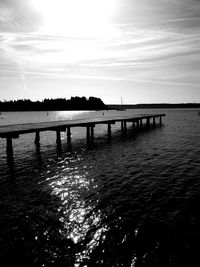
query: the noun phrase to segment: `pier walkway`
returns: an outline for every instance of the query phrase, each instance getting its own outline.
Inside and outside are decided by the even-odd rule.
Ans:
[[[108,138],[111,139],[111,125],[117,122],[121,122],[121,126],[122,134],[126,136],[127,130],[127,123],[131,122],[134,129],[140,129],[145,126],[147,129],[152,125],[154,128],[157,122],[161,126],[162,123],[162,118],[166,114],[147,114],[149,115],[127,116],[114,116],[93,118],[70,120],[54,121],[50,122],[28,123],[12,125],[0,126],[0,137],[6,139],[7,145],[7,157],[8,161],[13,160],[13,156],[12,139],[17,138],[22,134],[35,133],[35,144],[38,148],[40,145],[40,132],[47,131],[55,131],[57,136],[56,140],[58,149],[61,148],[61,132],[66,132],[67,140],[68,143],[71,143],[71,127],[86,127],[86,136],[87,144],[91,144],[94,139],[94,129],[95,125],[100,124],[106,124],[108,128]]]

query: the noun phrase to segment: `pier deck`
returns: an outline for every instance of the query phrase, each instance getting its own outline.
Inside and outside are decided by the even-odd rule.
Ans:
[[[127,122],[133,123],[133,127],[137,129],[143,127],[143,120],[146,120],[146,127],[150,127],[151,123],[154,127],[156,124],[156,118],[160,119],[159,120],[159,126],[162,122],[162,118],[166,114],[147,114],[149,115],[144,115],[130,116],[126,115],[122,116],[114,116],[93,118],[70,120],[55,121],[49,122],[29,123],[10,125],[0,126],[0,138],[6,138],[7,142],[7,159],[13,159],[12,138],[18,138],[21,134],[36,133],[35,138],[35,142],[36,146],[40,146],[40,137],[39,133],[45,131],[56,131],[57,137],[57,143],[58,149],[61,145],[60,132],[67,131],[67,142],[70,143],[71,141],[71,134],[70,129],[73,127],[86,127],[86,137],[88,145],[93,142],[94,136],[94,129],[95,125],[100,124],[108,124],[108,138],[111,138],[111,125],[117,122],[121,122],[121,126],[122,134],[125,135],[127,130]]]

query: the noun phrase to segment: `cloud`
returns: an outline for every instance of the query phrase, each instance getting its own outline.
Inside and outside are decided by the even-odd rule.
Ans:
[[[14,62],[18,73],[11,71],[8,76],[12,74],[22,77],[20,73],[26,73],[25,79],[29,79],[45,77],[48,79],[81,79],[127,81],[139,81],[145,83],[149,82],[162,84],[167,83],[175,85],[182,85],[192,81],[191,77],[195,78],[195,83],[199,82],[196,75],[199,64],[200,37],[192,33],[186,35],[182,33],[174,33],[170,31],[134,29],[132,33],[130,25],[127,29],[121,36],[117,37],[111,42],[108,39],[101,43],[100,40],[90,40],[67,38],[66,37],[60,38],[52,36],[45,36],[38,34],[4,34],[1,39],[4,40],[4,50],[8,55],[9,59]],[[20,65],[23,65],[23,69],[19,70]],[[4,64],[1,69],[6,69]],[[189,69],[193,70],[188,72]]]
[[[41,18],[40,18],[38,13],[33,8],[30,1],[28,0],[27,1],[21,0],[11,0],[13,1],[5,0],[1,0],[0,5],[0,31],[3,32],[25,32],[34,31],[38,30],[39,25],[41,21]]]
[[[39,80],[72,80],[80,86],[82,81],[89,82],[91,80],[97,84],[101,81],[110,82],[123,82],[145,84],[145,86],[152,85],[179,87],[199,87],[200,79],[198,72],[200,67],[200,38],[199,34],[200,26],[200,2],[193,0],[160,0],[156,1],[150,0],[119,0],[118,12],[113,20],[113,32],[109,36],[95,37],[74,36],[69,34],[57,35],[53,33],[45,34],[38,29],[41,21],[37,14],[31,7],[28,0],[0,1],[0,79],[19,79],[22,90],[29,91],[27,81],[37,80],[39,85]]]

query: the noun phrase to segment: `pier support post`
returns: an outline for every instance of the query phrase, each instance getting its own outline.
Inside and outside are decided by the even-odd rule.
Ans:
[[[162,124],[162,116],[159,117],[159,123],[161,127]]]
[[[62,154],[61,153],[61,134],[60,130],[56,130],[56,136],[57,150],[58,155]]]
[[[125,120],[124,122],[124,135],[126,138],[127,134],[127,125]]]
[[[121,129],[122,137],[124,134],[124,124],[122,120],[121,122]]]
[[[135,130],[135,122],[133,120],[132,125],[132,129]]]
[[[156,125],[156,121],[154,116],[153,118],[153,127],[157,126]]]
[[[70,144],[71,144],[71,131],[70,127],[67,127],[67,143]]]
[[[143,123],[142,124],[142,119],[139,120],[139,126],[140,124],[139,128],[142,129]]]
[[[13,152],[12,141],[12,137],[8,137],[6,138],[7,144],[7,150],[6,148],[7,154],[7,160],[8,164],[11,164],[13,161]]]
[[[40,135],[39,131],[36,131],[35,139],[35,143],[36,147],[39,147],[40,145]]]
[[[87,126],[86,130],[86,134],[87,146],[91,145],[90,144],[90,126]]]
[[[108,140],[111,140],[111,125],[112,124],[108,123]]]
[[[126,137],[127,133],[127,128],[126,121],[121,121],[121,126],[122,136],[125,137]]]
[[[137,128],[138,130],[140,125],[139,124],[139,120],[137,120],[137,122],[136,120]]]
[[[92,124],[91,129],[91,143],[95,142],[94,141],[94,126]]]
[[[150,126],[150,118],[146,118],[146,127],[149,128]]]
[[[61,145],[61,135],[60,130],[57,130],[56,133],[56,143],[60,145]]]

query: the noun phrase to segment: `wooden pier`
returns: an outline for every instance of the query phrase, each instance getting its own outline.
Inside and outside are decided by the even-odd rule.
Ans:
[[[28,123],[12,125],[0,126],[0,137],[6,139],[7,147],[7,156],[8,162],[13,160],[13,154],[12,139],[17,138],[22,134],[35,133],[35,143],[36,147],[40,147],[40,132],[49,131],[56,131],[56,138],[57,148],[60,149],[61,147],[61,132],[66,132],[67,143],[70,144],[71,142],[71,127],[86,127],[86,139],[88,145],[92,144],[94,140],[94,129],[95,125],[99,124],[103,124],[107,125],[108,139],[111,140],[111,125],[117,122],[121,122],[121,127],[122,135],[126,137],[127,131],[127,123],[131,123],[133,128],[133,129],[150,128],[150,126],[155,127],[157,122],[157,126],[162,124],[162,118],[166,114],[147,114],[149,115],[127,116],[118,116],[95,118],[80,119],[74,120],[56,121],[50,122],[32,123]]]

